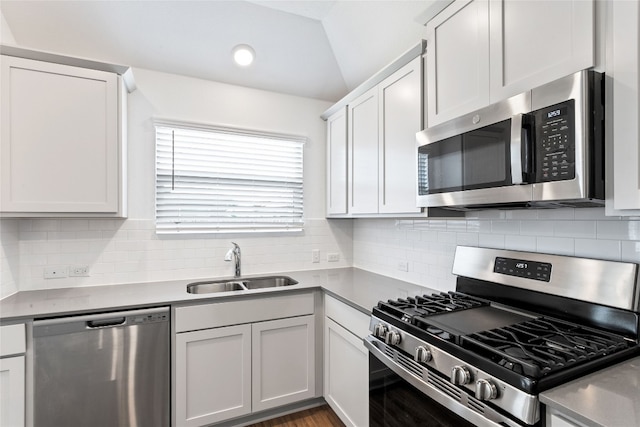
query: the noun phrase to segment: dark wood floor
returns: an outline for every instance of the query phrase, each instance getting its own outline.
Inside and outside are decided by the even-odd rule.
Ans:
[[[306,410],[254,424],[247,427],[346,427],[331,409],[328,405],[323,405],[318,407]]]

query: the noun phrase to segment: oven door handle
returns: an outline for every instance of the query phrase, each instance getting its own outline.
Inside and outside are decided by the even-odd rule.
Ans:
[[[370,335],[363,339],[364,346],[369,350],[369,352],[400,377],[426,395],[458,415],[479,427],[502,427],[506,426],[517,427],[522,427],[522,425],[498,413],[489,407],[485,407],[484,416],[476,412],[459,402],[448,396],[427,382],[426,376],[435,374],[429,373],[424,367],[420,366],[424,376],[420,378],[406,370],[395,360],[378,347],[387,348],[386,344],[382,343],[374,337]],[[473,399],[464,392],[463,392],[462,399]]]

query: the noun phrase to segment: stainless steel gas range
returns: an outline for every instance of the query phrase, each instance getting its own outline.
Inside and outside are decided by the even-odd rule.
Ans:
[[[638,264],[533,253],[468,247],[457,247],[452,271],[457,277],[456,291],[382,301],[372,310],[369,336],[364,340],[370,356],[370,426],[511,426],[515,427],[544,425],[539,393],[640,353],[639,334],[640,324]]]

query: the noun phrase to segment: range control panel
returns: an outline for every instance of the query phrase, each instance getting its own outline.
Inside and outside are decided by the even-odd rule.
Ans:
[[[508,258],[496,257],[493,272],[518,277],[548,282],[550,281],[552,266],[550,263],[546,263]]]
[[[542,109],[533,112],[535,126],[534,135],[536,150],[535,158],[536,166],[536,182],[548,182],[575,179],[575,137],[574,100],[569,100],[564,102]]]

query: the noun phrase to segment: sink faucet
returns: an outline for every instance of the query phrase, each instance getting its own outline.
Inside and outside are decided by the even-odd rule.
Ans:
[[[235,246],[227,252],[225,256],[225,261],[231,261],[233,258],[235,262],[235,270],[234,277],[239,278],[241,275],[241,251],[239,245],[234,242],[231,243]]]

